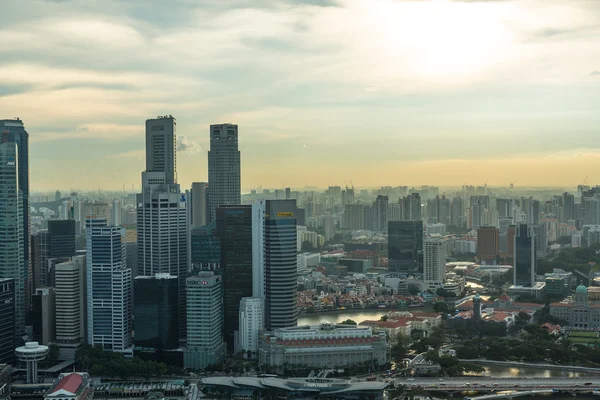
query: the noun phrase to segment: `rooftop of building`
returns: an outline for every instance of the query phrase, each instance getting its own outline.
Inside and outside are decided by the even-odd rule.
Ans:
[[[326,392],[330,394],[359,391],[382,391],[389,385],[385,382],[374,381],[368,382],[354,382],[342,379],[318,378],[296,378],[284,379],[271,377],[267,378],[253,377],[210,377],[202,379],[202,385],[223,386],[233,389],[238,389],[246,387],[260,389],[269,389],[273,388],[296,392]]]
[[[54,397],[59,396],[73,396],[77,394],[83,383],[84,379],[82,374],[76,372],[72,372],[63,376],[55,385],[48,390],[46,396],[50,396]]]

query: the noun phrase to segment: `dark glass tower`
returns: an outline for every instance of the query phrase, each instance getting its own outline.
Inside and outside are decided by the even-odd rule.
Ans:
[[[390,271],[399,272],[408,275],[413,275],[423,273],[422,255],[423,245],[423,221],[388,221],[388,249],[389,267]]]
[[[252,206],[237,205],[239,206],[221,206],[216,208],[216,215],[217,235],[220,241],[220,247],[221,259],[220,263],[223,277],[224,302],[224,338],[230,352],[234,347],[234,334],[239,328],[239,309],[241,298],[252,296]]]
[[[134,320],[135,346],[146,349],[163,350],[176,349],[179,344],[179,323],[177,318],[178,314],[179,300],[178,277],[167,274],[157,274],[153,276],[140,276],[134,279]]]
[[[75,254],[76,243],[75,224],[75,220],[50,220],[48,223],[49,245],[49,253],[50,258],[71,257]]]
[[[9,278],[5,279],[0,279],[0,363],[14,364],[15,335],[15,320],[16,316],[15,311],[15,293],[14,280]]]
[[[191,229],[191,260],[193,270],[215,270],[219,268],[221,260],[221,249],[220,240],[216,233],[216,224],[214,220],[210,225]]]
[[[534,230],[529,228],[527,224],[520,224],[517,228],[515,238],[513,267],[514,285],[531,286],[535,283],[535,268],[536,256],[535,245]]]
[[[22,221],[24,240],[23,256],[25,268],[25,282],[27,283],[25,289],[27,302],[30,297],[32,288],[32,277],[30,259],[30,207],[29,200],[30,196],[29,183],[29,134],[25,129],[22,120],[17,119],[8,119],[0,120],[0,132],[3,136],[6,135],[8,142],[12,142],[17,144],[18,158],[18,188],[22,194]]]

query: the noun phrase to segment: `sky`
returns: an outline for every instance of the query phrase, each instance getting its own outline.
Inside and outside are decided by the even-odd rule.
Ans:
[[[144,162],[144,120],[171,113],[177,120],[179,182],[184,186],[207,179],[207,152],[209,148],[209,124],[231,122],[239,125],[243,189],[340,185],[350,182],[359,187],[432,184],[443,185],[476,184],[538,186],[574,186],[584,182],[600,184],[600,0],[238,0],[0,0],[0,118],[21,117],[30,135],[31,190],[139,188]]]

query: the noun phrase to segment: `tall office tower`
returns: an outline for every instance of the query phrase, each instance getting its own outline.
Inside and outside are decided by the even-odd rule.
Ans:
[[[593,197],[582,197],[583,219],[583,225],[596,225],[600,224],[600,197],[595,196]]]
[[[509,231],[509,227],[513,224],[513,217],[499,217],[498,220],[499,242],[499,252],[504,255],[506,255],[508,251],[509,246],[508,235]]]
[[[490,263],[494,263],[499,254],[499,231],[496,227],[486,226],[484,227],[480,227],[477,231],[477,259],[483,262]]]
[[[361,230],[365,229],[364,216],[364,206],[360,204],[346,204],[344,207],[343,223],[344,229],[355,230]]]
[[[179,323],[177,319],[178,314],[179,300],[178,277],[166,274],[157,274],[153,276],[139,276],[134,279],[134,318],[135,346],[158,351],[179,348]]]
[[[253,297],[258,297],[264,299],[264,309],[265,329],[272,330],[279,328],[292,327],[297,326],[297,259],[296,252],[297,240],[296,219],[294,213],[296,206],[296,200],[265,200],[254,204],[252,210],[253,231],[252,235],[253,245]]]
[[[252,207],[248,205],[239,205],[237,206],[219,206],[216,210],[216,234],[220,241],[221,259],[220,263],[223,278],[224,300],[224,339],[228,346],[229,351],[233,351],[235,342],[234,338],[235,332],[239,330],[239,318],[240,302],[243,297],[252,297]]]
[[[59,347],[61,359],[68,360],[74,360],[76,351],[84,341],[86,334],[86,305],[85,301],[86,295],[86,256],[75,256],[69,261],[57,264],[54,269],[56,318],[55,323],[56,342]]]
[[[289,188],[285,188],[285,199],[288,200],[292,199],[291,194],[291,188],[287,187]]]
[[[504,217],[510,217],[512,214],[512,199],[498,198],[496,200],[496,211],[498,212],[498,216],[499,218]]]
[[[465,227],[465,217],[464,200],[460,197],[456,197],[452,199],[451,206],[451,220],[450,225],[458,227]]]
[[[75,226],[75,222],[72,218],[68,220],[52,220],[48,221],[49,247],[49,257],[52,258],[71,257],[75,255],[76,245]]]
[[[216,219],[216,207],[223,205],[241,205],[240,159],[240,153],[238,149],[238,126],[230,124],[218,124],[210,126],[210,150],[208,153],[208,180],[209,184],[208,201],[210,220]]]
[[[50,257],[49,248],[49,235],[48,231],[41,231],[31,236],[31,255],[33,291],[40,287],[44,287],[48,286],[49,279],[48,272],[48,265],[47,261]]]
[[[242,299],[240,304],[239,323],[239,341],[237,350],[245,352],[258,353],[258,341],[259,331],[264,329],[264,315],[263,302],[262,298],[248,297]]]
[[[534,230],[529,228],[528,224],[521,224],[517,227],[514,245],[513,271],[514,285],[533,286],[535,282],[536,259],[535,240],[535,235]]]
[[[372,229],[376,231],[383,231],[387,228],[388,216],[387,212],[388,210],[388,197],[386,196],[378,195],[373,205],[373,210],[374,214],[373,223]]]
[[[535,244],[536,258],[538,259],[546,257],[548,252],[548,226],[547,222],[541,222],[541,223],[530,226],[531,229],[533,229],[535,237]]]
[[[207,225],[207,192],[208,184],[205,182],[193,182],[191,188],[191,228],[199,228],[203,226]]]
[[[16,144],[18,155],[18,161],[16,166],[18,175],[18,189],[21,193],[21,205],[22,210],[20,216],[22,223],[23,240],[24,244],[21,250],[23,253],[23,263],[25,270],[24,282],[27,282],[25,295],[27,304],[31,295],[32,281],[32,275],[30,259],[30,237],[31,233],[30,214],[30,194],[29,171],[29,135],[24,126],[22,120],[17,118],[0,120],[0,132],[2,136],[2,142],[7,142]],[[7,162],[17,161],[17,157],[13,157],[13,160],[2,160],[3,169]],[[19,286],[16,280],[14,285]],[[17,294],[21,290],[17,288]],[[3,180],[8,178],[2,178]]]
[[[150,119],[146,120],[146,172],[165,172],[164,183],[169,184],[173,184],[177,183],[176,155],[177,142],[176,133],[176,122],[175,118],[170,116],[160,116],[155,119]]]
[[[47,287],[43,288],[37,288],[34,295],[32,297],[32,304],[31,317],[33,329],[33,340],[40,343],[40,344],[47,345],[55,340],[55,289],[52,287]]]
[[[424,282],[427,287],[434,290],[441,288],[445,277],[446,253],[447,244],[440,238],[425,238],[424,243],[423,255],[424,261]]]
[[[529,206],[528,210],[523,210],[527,212],[528,219],[528,223],[531,224],[536,225],[534,224],[539,224],[540,208],[540,204],[539,200],[530,199]]]
[[[422,220],[421,211],[421,198],[419,193],[412,193],[400,200],[403,207],[403,216],[402,220],[409,221],[418,221]]]
[[[10,278],[0,278],[0,363],[11,365],[14,364],[14,358],[15,340],[17,333],[15,330],[16,315],[15,302],[15,290],[14,279]]]
[[[110,225],[113,226],[120,226],[121,224],[121,208],[120,201],[115,199],[112,203],[110,221]]]
[[[191,237],[190,243],[191,249],[191,263],[193,271],[206,270],[216,270],[220,268],[221,256],[221,247],[220,240],[216,232],[216,221],[212,221],[209,225],[203,227],[191,229],[190,235]]]
[[[8,136],[4,131],[0,148],[0,268],[0,278],[14,278],[16,317],[16,334],[20,336],[24,331],[28,299],[28,267],[24,258],[25,253],[23,249],[30,242],[25,240],[25,234],[23,222],[23,195],[19,181],[20,175],[17,143],[8,142]]]
[[[208,271],[203,271],[198,274],[187,279],[187,316],[188,320],[187,343],[187,348],[184,354],[184,367],[191,370],[204,369],[209,365],[218,364],[226,357],[226,346],[222,338],[223,318],[222,277]]]
[[[87,218],[86,223],[86,246],[87,266],[86,270],[87,284],[87,339],[89,345],[100,346],[105,350],[124,353],[133,351],[132,346],[132,280],[131,269],[126,268],[125,228],[118,226],[109,226],[106,218]]]
[[[507,240],[507,256],[510,260],[510,258],[514,258],[515,241],[517,230],[517,229],[516,225],[511,225],[508,227]]]
[[[563,208],[563,212],[561,222],[566,222],[566,221],[575,219],[575,199],[574,195],[567,192],[562,194]]]
[[[179,304],[180,340],[186,340],[186,298],[185,281],[188,275],[188,236],[189,232],[188,225],[189,219],[185,196],[180,194],[180,187],[176,182],[175,119],[171,116],[146,121],[146,171],[142,173],[142,193],[137,195],[137,217],[138,275],[152,276],[158,273],[167,273],[178,277],[179,293]]]
[[[388,249],[389,267],[390,271],[399,272],[405,275],[418,275],[422,273],[423,227],[423,221],[388,221]]]

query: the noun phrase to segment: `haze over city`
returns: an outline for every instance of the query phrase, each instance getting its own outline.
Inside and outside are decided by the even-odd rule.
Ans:
[[[256,187],[323,186],[351,181],[358,186],[437,184],[450,185],[472,184],[573,187],[585,180],[597,183],[600,166],[600,145],[597,132],[600,121],[600,3],[592,1],[497,1],[287,0],[195,2],[182,0],[161,2],[3,0],[0,6],[3,22],[0,32],[0,109],[4,118],[21,117],[31,137],[31,190],[118,188],[139,184],[144,164],[144,120],[169,113],[177,119],[179,183],[187,187],[192,181],[206,180],[209,124],[230,122],[239,125],[243,191]]]

